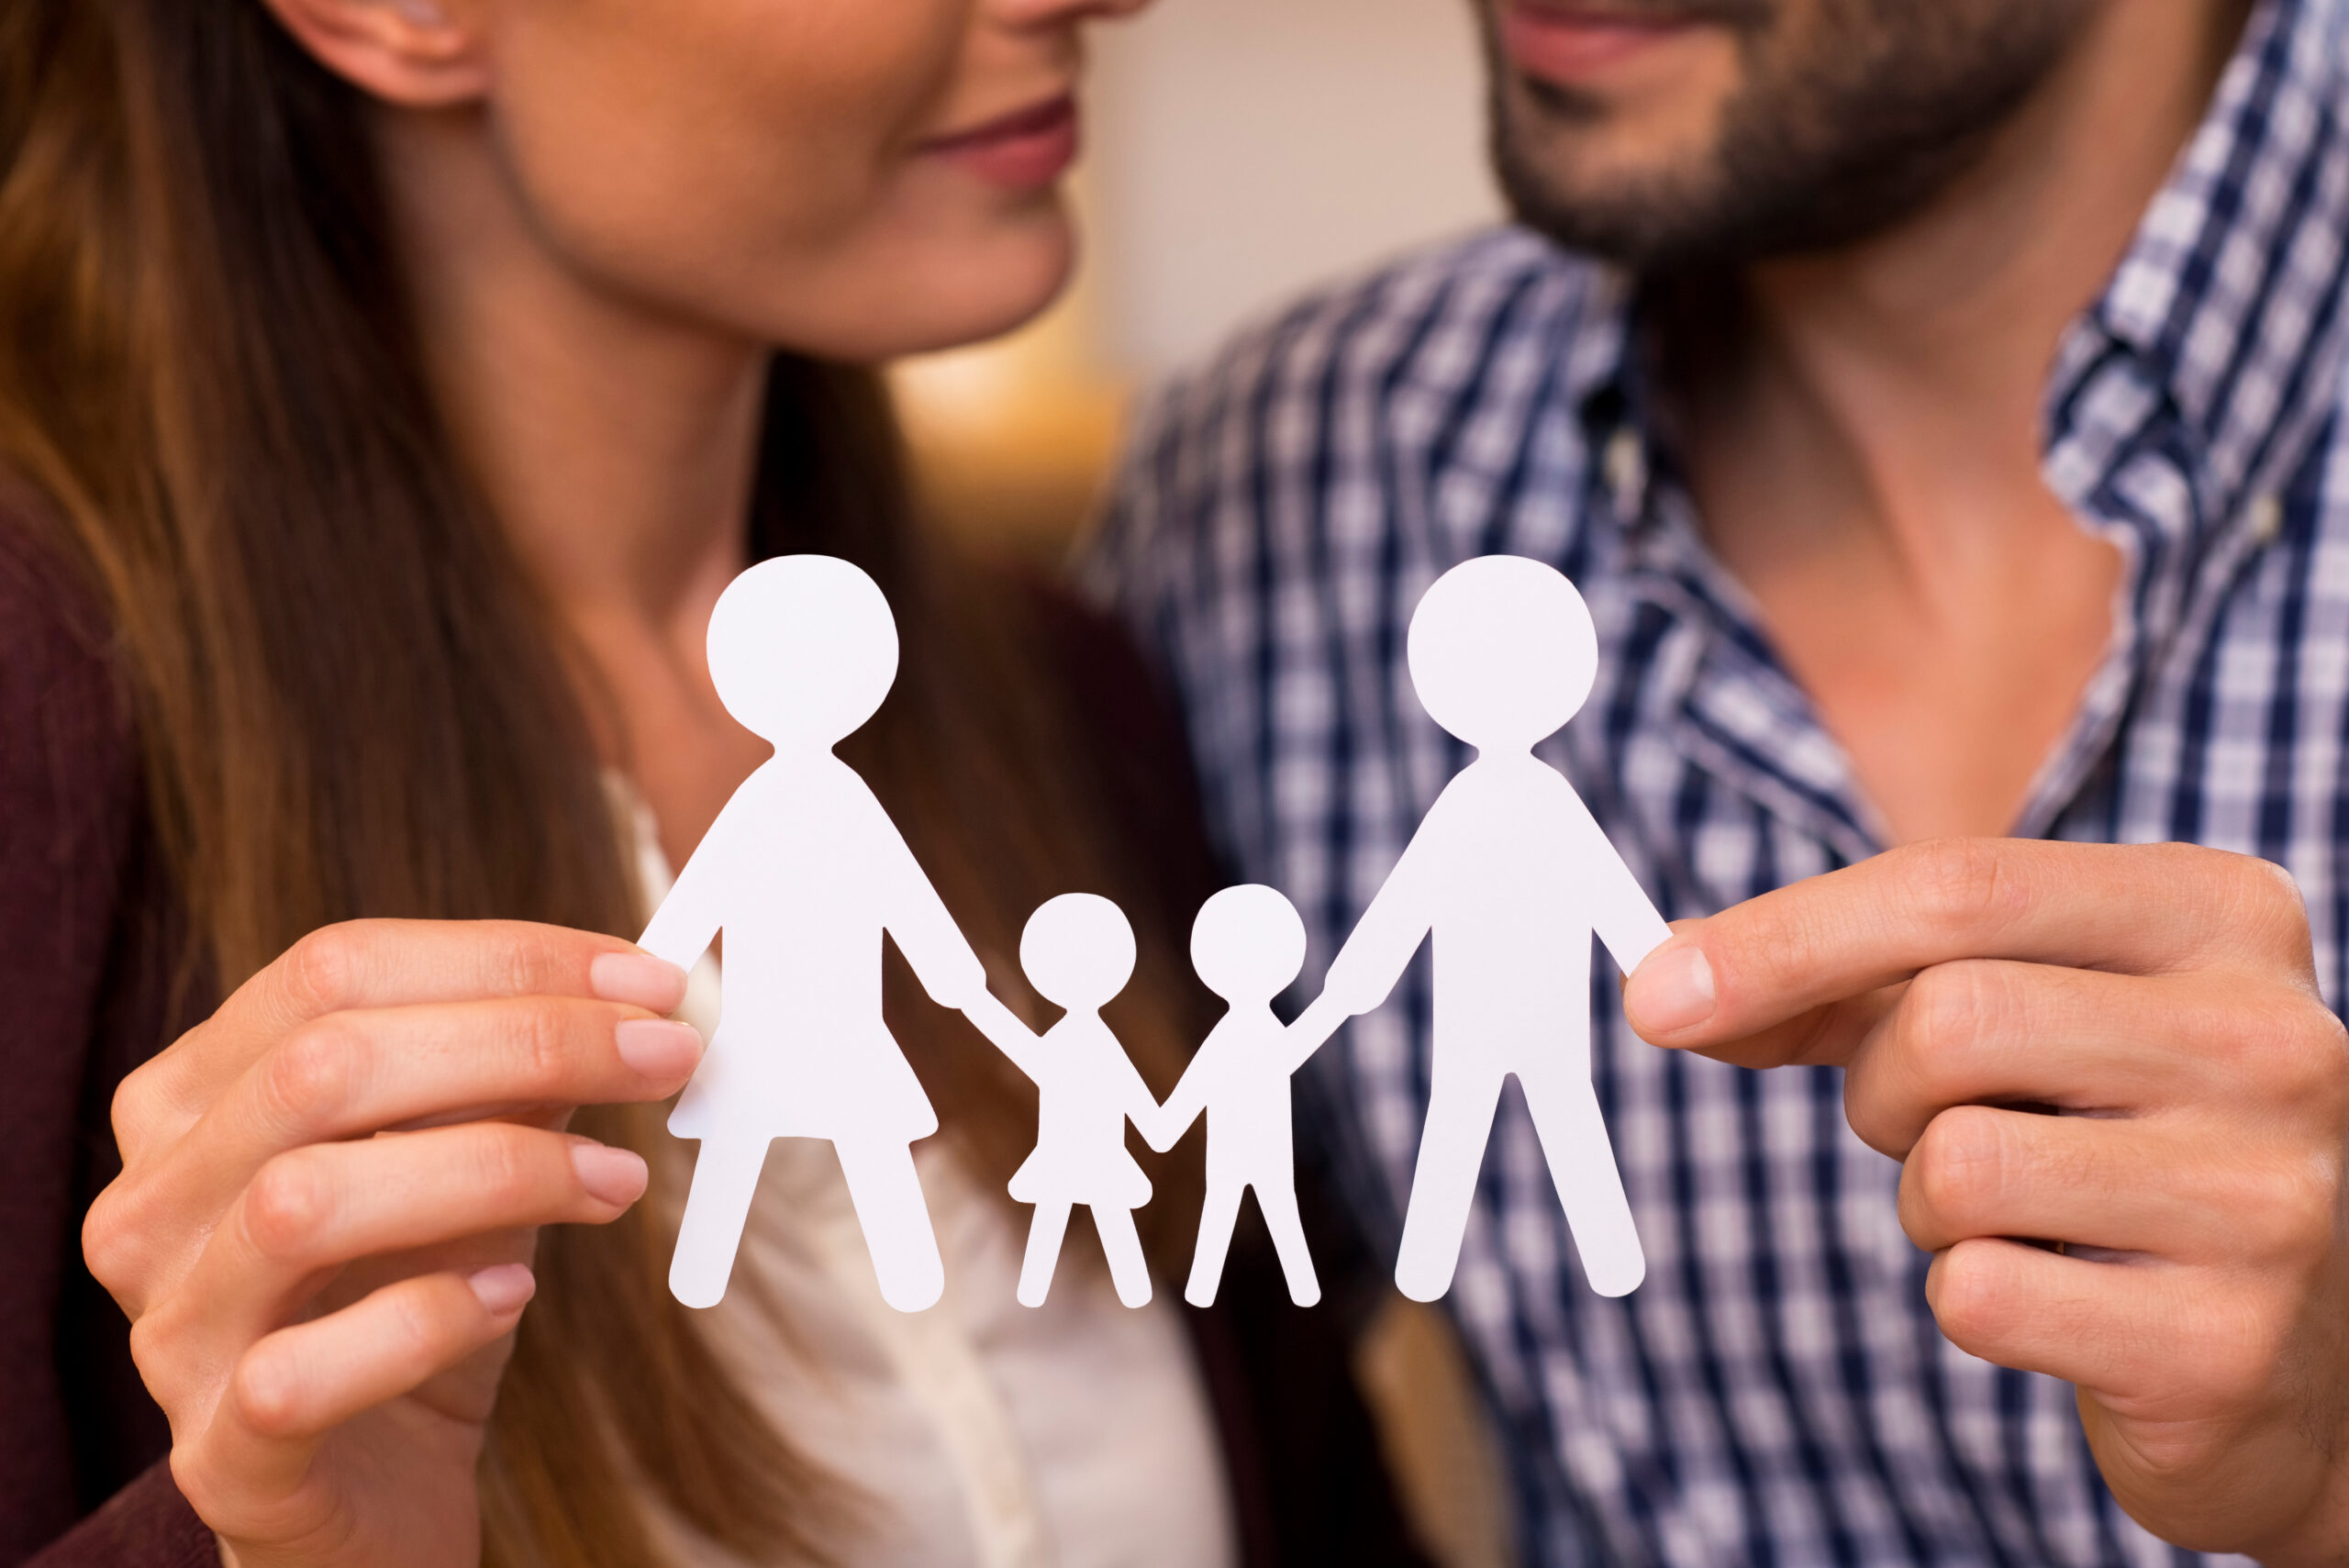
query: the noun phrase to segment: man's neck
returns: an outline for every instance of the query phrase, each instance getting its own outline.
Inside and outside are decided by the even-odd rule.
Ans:
[[[2101,291],[2201,116],[2243,20],[2239,0],[2109,0],[2041,90],[1993,138],[1976,164],[1924,212],[1863,244],[1755,267],[1727,291],[1726,329],[1677,331],[1664,312],[1664,384],[1711,545],[1753,595],[1766,628],[1895,840],[2009,831],[2110,645],[2118,552],[2081,528],[2041,476],[2040,428],[2045,378],[2065,327]]]
[[[2065,328],[2103,288],[2200,117],[2242,27],[2248,0],[2119,0],[2106,5],[2039,92],[1993,138],[1979,161],[1928,207],[1893,229],[1830,253],[1773,261],[1751,269],[1740,284],[1742,331],[1687,358],[1697,374],[1676,390],[1699,438],[1742,429],[1776,450],[1787,516],[1757,521],[1792,545],[1822,528],[1866,528],[1918,578],[1974,550],[1997,550],[2008,527],[2029,527],[2019,487],[2037,487],[2039,423],[2045,374]]]

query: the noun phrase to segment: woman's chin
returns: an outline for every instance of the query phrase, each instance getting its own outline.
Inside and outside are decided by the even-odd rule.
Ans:
[[[1044,220],[948,242],[935,240],[885,262],[881,258],[848,280],[807,333],[781,333],[784,344],[829,359],[868,363],[974,345],[1013,332],[1044,312],[1061,296],[1074,276],[1077,255],[1075,238],[1066,218],[1056,212]]]
[[[894,358],[978,345],[1013,333],[1041,316],[1060,298],[1073,277],[1073,269],[1063,266],[1045,284],[1006,292],[995,300],[974,298],[952,319],[941,319],[935,329],[923,339],[885,357]]]

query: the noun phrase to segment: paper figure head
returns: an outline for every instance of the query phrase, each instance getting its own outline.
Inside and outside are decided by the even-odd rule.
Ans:
[[[1117,995],[1130,978],[1137,957],[1133,931],[1119,906],[1106,898],[1087,894],[1069,894],[1052,898],[1033,912],[1024,929],[1020,951],[1021,966],[1040,995],[1070,1011],[1093,1011]]]
[[[898,658],[897,632],[886,599],[870,577],[847,562],[819,554],[776,557],[755,564],[736,577],[720,596],[711,619],[707,644],[711,675],[721,700],[739,722],[782,750],[830,747],[861,727],[876,711],[894,682]]]
[[[1244,884],[1223,889],[1206,901],[1196,917],[1190,943],[1195,971],[1210,990],[1237,1006],[1267,1004],[1297,977],[1307,952],[1307,932],[1295,906],[1278,890],[1261,884]]]
[[[1564,575],[1543,563],[1521,557],[1497,555],[1472,559],[1448,571],[1429,588],[1413,615],[1408,639],[1408,664],[1419,702],[1441,728],[1481,751],[1527,751],[1564,725],[1584,706],[1596,678],[1598,656],[1596,631],[1583,597]]]

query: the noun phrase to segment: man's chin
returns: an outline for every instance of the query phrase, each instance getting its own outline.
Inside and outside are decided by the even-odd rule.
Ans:
[[[1691,251],[1709,248],[1701,221],[1692,228],[1689,219],[1721,205],[1713,189],[1712,164],[1702,150],[1678,158],[1657,157],[1650,147],[1642,157],[1617,147],[1602,105],[1576,106],[1591,118],[1578,126],[1545,115],[1540,131],[1528,138],[1504,130],[1496,139],[1493,164],[1513,219],[1567,249],[1641,271],[1675,264]]]
[[[1829,253],[1898,226],[1927,206],[1981,152],[1986,134],[1960,132],[1933,150],[1873,163],[1863,158],[1812,167],[1788,150],[1778,156],[1739,156],[1734,130],[1674,138],[1624,126],[1605,104],[1583,103],[1560,115],[1542,107],[1520,120],[1507,104],[1496,120],[1493,158],[1497,181],[1515,221],[1567,249],[1643,273],[1724,272],[1787,256]]]
[[[1505,70],[1492,83],[1491,151],[1496,175],[1516,219],[1570,249],[1640,269],[1666,263],[1691,250],[1707,249],[1709,215],[1727,205],[1720,146],[1727,105],[1737,95],[1735,70],[1709,71],[1652,91],[1619,91],[1610,83],[1564,83]]]
[[[1873,0],[1864,6],[1806,8],[1815,26],[1776,41],[1750,28],[1753,48],[1738,50],[1736,30],[1697,28],[1687,37],[1721,45],[1692,55],[1684,72],[1653,73],[1651,79],[1538,80],[1511,67],[1504,50],[1493,43],[1492,119],[1496,172],[1519,220],[1567,246],[1644,271],[1730,269],[1776,257],[1835,250],[1909,221],[1989,149],[1999,128],[2053,72],[2093,9],[2090,0],[1936,0],[1937,9]]]

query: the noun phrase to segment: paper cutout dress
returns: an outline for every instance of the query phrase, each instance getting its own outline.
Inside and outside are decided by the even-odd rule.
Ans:
[[[1122,991],[1136,964],[1136,947],[1130,926],[1114,902],[1094,895],[1073,893],[1050,900],[1034,912],[1022,933],[1021,968],[1040,995],[1066,1012],[1039,1038],[1005,1007],[982,1006],[971,1014],[983,1031],[1039,1088],[1038,1145],[1008,1184],[1011,1197],[1035,1206],[1017,1295],[1023,1306],[1041,1307],[1046,1298],[1074,1206],[1089,1207],[1119,1297],[1130,1308],[1148,1304],[1152,1287],[1131,1214],[1152,1195],[1149,1179],[1126,1148],[1128,1120],[1147,1126],[1159,1104],[1097,1010]]]
[[[1195,920],[1192,940],[1193,965],[1200,979],[1229,1004],[1156,1117],[1139,1123],[1152,1147],[1164,1152],[1203,1113],[1208,1119],[1205,1203],[1185,1300],[1202,1308],[1214,1303],[1244,1192],[1253,1187],[1295,1305],[1309,1307],[1320,1296],[1296,1198],[1290,1081],[1294,1073],[1324,1041],[1338,1019],[1325,1015],[1311,1027],[1282,1024],[1271,1002],[1296,979],[1307,953],[1307,933],[1294,906],[1273,887],[1251,884],[1224,889],[1207,901]]]
[[[965,1009],[986,992],[984,968],[871,789],[831,749],[872,717],[893,684],[898,655],[895,621],[878,587],[852,564],[808,554],[768,560],[741,573],[718,600],[708,632],[709,667],[720,698],[736,718],[776,749],[729,800],[656,913],[639,945],[688,969],[724,930],[726,970],[721,1022],[668,1123],[674,1136],[701,1140],[669,1281],[686,1306],[710,1307],[722,1298],[771,1139],[814,1137],[834,1142],[885,1301],[900,1310],[918,1310],[939,1300],[944,1272],[909,1145],[939,1129],[937,1115],[882,1017],[883,933],[894,940],[926,991],[941,1005]]]
[[[1407,657],[1414,688],[1430,717],[1478,754],[1442,791],[1330,966],[1323,995],[1298,1022],[1322,1031],[1337,1013],[1361,1015],[1381,1005],[1424,940],[1434,939],[1433,1056],[1427,1114],[1398,1254],[1396,1284],[1407,1297],[1433,1301],[1450,1287],[1504,1080],[1518,1077],[1591,1286],[1603,1296],[1626,1295],[1644,1277],[1645,1262],[1590,1075],[1589,951],[1594,931],[1628,974],[1670,931],[1568,781],[1532,752],[1582,707],[1597,677],[1597,634],[1579,592],[1554,569],[1524,558],[1487,555],[1452,568],[1426,592],[1409,626]]]

